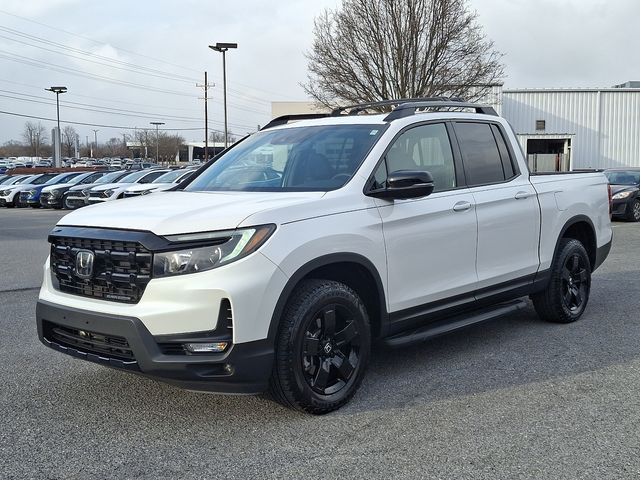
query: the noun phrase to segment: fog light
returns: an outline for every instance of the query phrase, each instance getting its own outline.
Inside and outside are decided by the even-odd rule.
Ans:
[[[190,343],[184,344],[185,349],[192,353],[204,353],[221,352],[225,350],[228,346],[228,342],[213,342],[209,343]]]

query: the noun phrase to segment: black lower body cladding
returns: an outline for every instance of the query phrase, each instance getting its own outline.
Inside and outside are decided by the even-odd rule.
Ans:
[[[264,392],[267,388],[273,361],[273,343],[267,340],[231,345],[225,352],[212,354],[174,354],[163,350],[162,346],[173,340],[173,345],[181,345],[175,340],[186,335],[163,335],[155,338],[138,318],[101,314],[57,305],[39,300],[36,311],[38,334],[42,343],[51,348],[75,357],[103,365],[141,374],[186,389],[221,393],[244,394],[255,394]],[[216,336],[216,332],[203,332],[201,338],[193,334],[197,341],[210,341]],[[86,335],[87,341],[79,344],[72,339]]]

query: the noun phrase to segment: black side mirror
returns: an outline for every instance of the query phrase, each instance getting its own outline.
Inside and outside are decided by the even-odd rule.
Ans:
[[[368,195],[379,198],[390,199],[407,199],[423,197],[430,195],[434,189],[434,181],[432,175],[427,171],[401,170],[390,173],[387,179],[387,188],[373,191],[371,191]]]

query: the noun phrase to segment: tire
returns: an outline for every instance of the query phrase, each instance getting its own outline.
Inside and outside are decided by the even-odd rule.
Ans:
[[[591,280],[591,264],[587,252],[580,241],[573,239],[563,239],[560,244],[558,253],[554,259],[551,270],[551,278],[545,290],[531,296],[537,314],[543,320],[555,323],[570,323],[578,320],[583,314],[589,299]]]
[[[628,210],[626,217],[627,220],[633,222],[640,222],[640,198],[636,198],[633,203],[630,204]]]
[[[330,280],[311,279],[303,281],[294,291],[285,308],[276,338],[274,367],[270,381],[269,392],[274,399],[288,407],[318,415],[334,411],[348,402],[356,392],[364,376],[369,359],[371,338],[369,319],[365,306],[359,296],[349,287],[339,282]]]

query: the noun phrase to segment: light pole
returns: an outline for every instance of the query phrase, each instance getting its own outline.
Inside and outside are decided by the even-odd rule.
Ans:
[[[93,129],[94,133],[94,140],[95,148],[93,152],[91,154],[96,153],[97,156],[97,149],[98,145],[97,138],[97,132],[100,130],[96,129]],[[92,157],[93,159],[93,156]]]
[[[216,51],[221,52],[223,56],[223,87],[224,109],[224,126],[225,136],[224,140],[225,148],[226,150],[228,143],[228,135],[227,112],[226,85],[226,51],[230,49],[236,49],[239,45],[236,43],[217,43],[214,45],[210,45],[209,48]]]
[[[61,139],[60,126],[59,103],[59,94],[67,92],[67,87],[63,86],[53,86],[44,90],[50,91],[56,94],[57,118],[57,147],[54,151],[55,160],[55,166],[60,168],[61,158]]]
[[[159,163],[159,126],[166,124],[163,122],[150,122],[150,124],[155,125],[156,129],[156,164]]]

